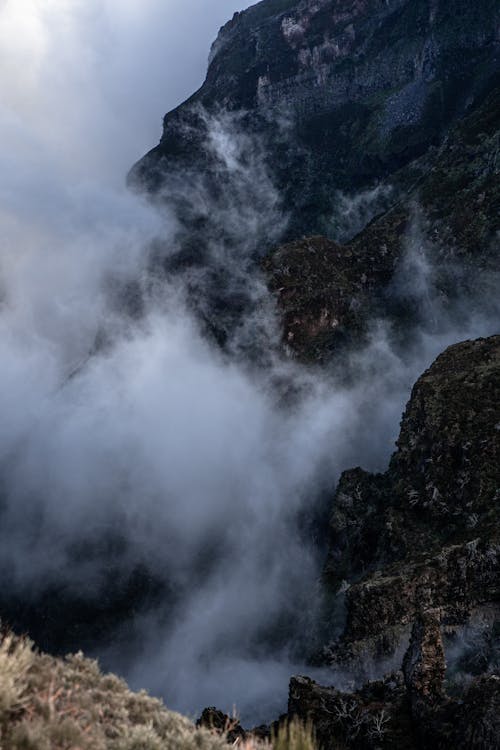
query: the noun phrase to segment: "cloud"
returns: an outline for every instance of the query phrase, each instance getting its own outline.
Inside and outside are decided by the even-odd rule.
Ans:
[[[170,0],[5,0],[0,6],[0,59],[2,74],[2,131],[6,128],[14,146],[31,148],[30,162],[37,161],[37,152],[42,151],[50,160],[52,168],[56,166],[74,175],[92,177],[119,185],[135,160],[160,139],[162,116],[192,93],[203,81],[209,48],[219,28],[241,5],[233,0],[188,0],[182,3]]]

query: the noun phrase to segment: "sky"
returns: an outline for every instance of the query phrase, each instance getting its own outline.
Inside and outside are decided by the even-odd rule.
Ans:
[[[215,40],[219,28],[244,4],[243,0],[52,0],[3,0],[0,4],[0,68],[2,135],[9,137],[10,150],[29,149],[59,165],[62,161],[78,175],[114,181],[121,180],[134,161],[159,141],[163,115],[193,93],[203,82],[211,43]]]

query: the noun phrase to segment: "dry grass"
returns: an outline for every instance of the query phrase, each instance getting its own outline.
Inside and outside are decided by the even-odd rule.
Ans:
[[[64,660],[37,653],[28,640],[8,634],[0,640],[0,750],[228,750],[231,746],[218,734],[194,726],[189,720],[167,709],[162,702],[143,692],[132,694],[125,682],[113,675],[103,675],[96,662],[85,658],[80,654],[69,656]],[[274,750],[316,750],[311,730],[293,722],[289,727],[282,728],[272,743]],[[240,750],[263,750],[271,747],[252,739],[239,744]]]
[[[317,744],[313,727],[309,724],[304,724],[296,720],[286,725],[282,726],[275,737],[272,742],[273,750],[317,750]]]
[[[132,693],[123,681],[114,676],[101,674],[96,662],[77,654],[62,660],[34,652],[29,641],[7,635],[0,645],[0,750],[227,750],[228,746],[220,737],[202,729],[197,729],[185,718],[166,709],[162,703],[144,693]]]

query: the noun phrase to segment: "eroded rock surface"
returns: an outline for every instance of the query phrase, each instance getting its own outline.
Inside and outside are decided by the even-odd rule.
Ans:
[[[404,339],[408,324],[422,321],[421,301],[404,286],[412,274],[400,284],[408,246],[414,244],[414,205],[421,207],[424,241],[433,248],[429,260],[438,271],[431,291],[445,311],[465,288],[482,306],[494,293],[490,270],[498,271],[499,160],[498,9],[492,1],[438,0],[265,0],[238,14],[222,28],[212,49],[205,83],[183,104],[165,116],[161,142],[131,169],[130,182],[175,210],[179,230],[173,248],[158,246],[156,255],[168,275],[194,265],[198,272],[189,276],[189,297],[201,321],[223,347],[263,303],[248,291],[248,278],[259,276],[259,260],[278,247],[264,262],[265,275],[283,316],[283,342],[291,353],[308,362],[324,361],[346,346],[359,346],[376,318],[389,319]],[[273,346],[265,335],[252,350]]]
[[[445,661],[439,618],[436,613],[426,612],[415,622],[410,644],[403,663],[404,680],[398,671],[381,680],[368,682],[360,689],[350,693],[342,692],[332,687],[323,687],[307,677],[296,677],[291,680],[289,693],[288,716],[312,722],[322,747],[331,750],[340,747],[371,750],[382,748],[393,750],[444,750],[449,747],[471,750],[496,750],[500,745],[500,676],[493,674],[485,675],[472,681],[459,698],[447,696],[444,683]]]

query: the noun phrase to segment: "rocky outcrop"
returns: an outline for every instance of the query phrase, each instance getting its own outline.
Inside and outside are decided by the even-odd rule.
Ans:
[[[498,709],[500,705],[500,677],[492,674],[475,679],[459,698],[447,695],[444,682],[445,668],[444,652],[439,620],[437,613],[425,612],[414,625],[410,644],[402,665],[404,679],[398,671],[379,681],[370,682],[360,689],[351,693],[342,692],[332,687],[323,687],[306,677],[296,677],[291,680],[289,693],[288,716],[312,722],[321,746],[326,750],[333,750],[339,747],[372,750],[379,748],[390,750],[443,750],[450,747],[466,750],[497,750],[500,746],[500,726]]]
[[[346,347],[360,346],[369,330],[369,323],[384,312],[383,294],[393,277],[409,216],[397,211],[384,224],[384,231],[379,246],[366,242],[365,234],[351,243],[343,246],[324,237],[308,237],[280,247],[265,258],[262,264],[269,280],[269,288],[276,296],[282,316],[283,338],[285,345],[299,358],[308,362],[321,362]]]
[[[443,699],[443,685],[446,669],[444,647],[440,627],[440,614],[431,610],[425,610],[417,620],[414,626],[408,650],[403,661],[403,673],[413,716],[423,718]]]
[[[345,472],[340,481],[331,516],[331,546],[325,576],[330,588],[346,590],[348,639],[354,641],[383,634],[389,628],[406,629],[421,610],[439,607],[446,622],[456,624],[465,622],[474,608],[498,600],[500,575],[500,532],[498,519],[500,438],[497,407],[500,395],[500,340],[498,336],[451,346],[417,382],[403,418],[397,450],[385,475],[371,475],[358,469]]]
[[[345,614],[342,632],[315,656],[315,662],[331,669],[331,683],[340,684],[347,678],[359,687],[345,691],[300,675],[291,679],[287,715],[280,720],[311,722],[322,750],[339,748],[409,750],[457,748],[496,750],[500,747],[499,707],[500,703],[500,459],[500,336],[460,343],[447,349],[417,381],[403,417],[397,450],[385,475],[372,475],[358,468],[343,473],[332,505],[330,551],[324,574],[327,619],[343,603]],[[228,722],[211,708],[206,716]]]
[[[263,742],[268,743],[271,738],[277,735],[280,727],[280,721],[275,722],[273,726],[262,725],[249,730],[245,730],[237,718],[232,718],[228,715],[214,707],[205,708],[200,717],[196,723],[197,727],[204,728],[209,730],[214,733],[224,737],[228,742],[234,746],[248,741],[251,747],[256,743]]]
[[[350,693],[342,692],[331,687],[323,687],[307,677],[294,677],[290,683],[288,708],[289,716],[296,716],[304,721],[311,721],[316,731],[319,743],[326,750],[333,750],[337,747],[366,749],[371,748],[398,748],[402,750],[416,747],[416,743],[408,700],[400,676],[395,674],[382,681],[369,683],[361,690]]]
[[[219,735],[224,735],[229,743],[233,744],[237,744],[246,738],[247,733],[242,727],[238,719],[233,719],[214,707],[210,707],[203,710],[202,714],[197,722],[197,726],[205,728]]]
[[[499,159],[498,10],[491,0],[471,4],[463,0],[362,0],[353,3],[342,0],[265,0],[236,15],[221,30],[211,53],[204,86],[165,118],[161,142],[131,169],[130,182],[176,213],[178,232],[167,248],[156,245],[155,260],[170,275],[196,266],[196,273],[187,273],[188,299],[205,328],[222,347],[228,349],[265,301],[249,287],[248,278],[259,278],[260,259],[269,288],[275,294],[283,322],[283,342],[290,353],[309,363],[326,360],[343,348],[361,345],[375,319],[388,319],[396,335],[404,339],[410,326],[446,311],[464,292],[483,306],[494,296],[491,272],[498,274]],[[421,304],[413,271],[404,265],[415,242],[426,245],[432,267],[432,313]],[[276,341],[256,330],[250,347],[253,357],[262,356]]]
[[[357,468],[343,474],[332,508],[330,553],[325,572],[326,586],[345,601],[346,618],[342,635],[324,649],[322,659],[336,670],[343,669],[363,683],[370,672],[398,666],[403,674],[370,684],[349,695],[302,678],[291,681],[289,711],[302,717],[310,716],[326,747],[335,747],[336,740],[352,747],[498,748],[500,738],[496,708],[500,699],[500,680],[495,672],[499,665],[491,647],[484,658],[484,642],[498,641],[500,618],[500,428],[497,405],[500,397],[500,335],[450,346],[417,382],[403,418],[397,450],[385,475],[371,475]],[[466,659],[460,636],[468,626],[472,634]],[[374,727],[383,715],[383,735],[375,737]]]

